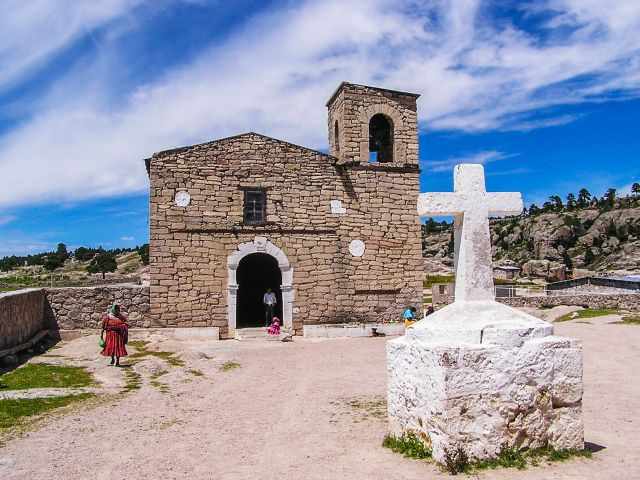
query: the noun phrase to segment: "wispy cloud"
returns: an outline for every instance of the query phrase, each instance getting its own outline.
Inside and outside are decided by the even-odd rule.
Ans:
[[[135,237],[131,236],[123,236],[119,239],[123,241],[128,241],[128,242],[136,240],[135,239]]]
[[[16,216],[12,215],[0,215],[0,226],[3,226],[8,224],[16,220],[17,218]]]
[[[434,173],[443,172],[451,172],[454,167],[459,164],[472,163],[486,165],[486,164],[510,158],[517,156],[517,154],[508,154],[503,152],[492,150],[487,151],[483,151],[467,155],[456,157],[452,157],[445,160],[440,160],[424,162],[422,164],[425,169]]]
[[[491,16],[496,2],[475,0],[416,2],[412,0],[307,0],[256,16],[227,37],[205,46],[189,63],[177,63],[163,73],[130,88],[116,81],[115,73],[133,69],[116,41],[104,40],[93,60],[59,78],[47,96],[32,101],[30,115],[0,138],[0,176],[4,181],[0,196],[0,206],[52,200],[67,201],[145,191],[147,181],[142,160],[154,151],[252,130],[311,146],[326,146],[326,114],[323,103],[341,80],[379,85],[422,93],[419,112],[422,128],[474,132],[490,130],[527,130],[566,124],[576,117],[562,115],[540,118],[539,112],[552,107],[615,98],[640,96],[640,3],[636,0],[543,0],[519,3],[532,22],[527,30],[507,19]],[[20,70],[0,77],[0,85],[23,77],[42,57],[74,43],[79,36],[96,29],[118,29],[120,19],[141,2],[116,0],[99,3],[109,7],[74,16],[93,20],[72,22],[69,35],[55,34],[51,47],[31,45],[26,53],[13,53],[20,45],[12,39],[0,52],[0,63]],[[20,41],[33,37],[46,45],[49,31],[40,32],[36,13],[64,12],[58,1],[15,2],[10,22],[18,24]],[[65,5],[74,12],[87,2],[67,1]],[[36,59],[16,68],[20,57]],[[25,172],[29,172],[29,188],[22,187]],[[448,160],[435,168],[446,169],[454,160]]]

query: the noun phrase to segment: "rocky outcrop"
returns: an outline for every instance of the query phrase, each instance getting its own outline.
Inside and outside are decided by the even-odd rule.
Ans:
[[[563,280],[565,272],[573,272],[574,277],[579,270],[632,272],[640,270],[640,205],[635,207],[604,210],[596,208],[568,211],[545,213],[537,215],[516,217],[492,221],[491,226],[494,265],[512,261],[521,267],[525,276],[545,278],[549,281]],[[452,227],[446,230],[433,233],[423,233],[423,251],[427,272],[444,268],[452,262]]]

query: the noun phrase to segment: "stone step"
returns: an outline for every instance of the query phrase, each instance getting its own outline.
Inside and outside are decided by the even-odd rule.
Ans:
[[[237,329],[235,332],[235,338],[238,340],[268,338],[269,336],[267,332],[267,327],[258,327],[254,328],[247,328]]]

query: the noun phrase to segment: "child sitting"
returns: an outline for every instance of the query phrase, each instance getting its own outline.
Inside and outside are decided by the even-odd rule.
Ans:
[[[280,322],[279,318],[274,316],[272,320],[272,322],[268,329],[268,334],[271,335],[280,335]]]

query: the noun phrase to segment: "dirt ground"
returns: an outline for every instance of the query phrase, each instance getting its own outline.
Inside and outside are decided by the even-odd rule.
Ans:
[[[88,366],[113,396],[93,406],[84,405],[65,415],[53,415],[29,433],[8,441],[0,451],[0,479],[12,479],[307,479],[425,479],[449,477],[432,464],[404,458],[380,446],[385,433],[385,338],[318,340],[295,339],[291,344],[260,340],[214,342],[172,341],[153,336],[149,347],[179,352],[186,366],[169,366],[160,358],[143,359],[134,369],[143,376],[143,388],[118,396],[126,368],[107,367],[104,358],[96,358],[97,338],[86,337],[63,344],[36,361],[75,363]],[[597,451],[591,459],[581,459],[524,470],[493,470],[476,477],[486,479],[640,479],[640,454],[637,441],[640,406],[639,358],[640,327],[612,324],[614,317],[603,317],[581,322],[574,321],[556,325],[556,333],[583,339],[585,356],[584,416],[586,441]],[[224,363],[237,362],[240,367],[223,370]]]

